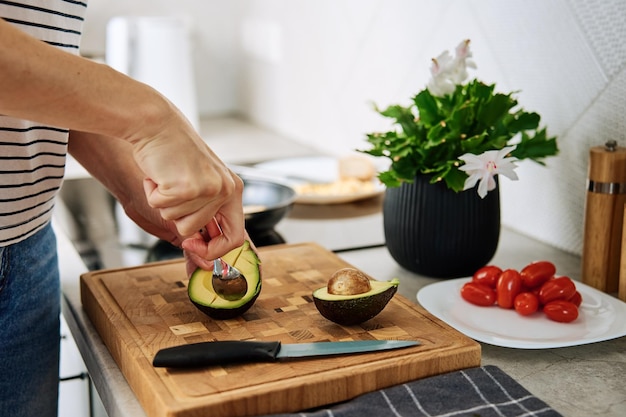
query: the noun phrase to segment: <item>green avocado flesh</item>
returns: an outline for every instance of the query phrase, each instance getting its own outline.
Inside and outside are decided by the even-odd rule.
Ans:
[[[207,271],[200,268],[196,269],[190,278],[188,289],[189,298],[196,307],[209,316],[216,319],[229,319],[241,315],[253,305],[261,290],[260,260],[257,255],[252,249],[248,240],[241,247],[233,250],[222,257],[224,261],[238,269],[246,279],[248,287],[244,296],[237,300],[228,300],[218,295],[213,288],[212,279],[212,271]]]
[[[337,295],[328,293],[327,287],[323,287],[318,289],[313,292],[314,303],[322,316],[336,323],[344,325],[352,325],[361,323],[374,317],[380,313],[395,294],[399,283],[399,279],[394,279],[390,281],[370,281],[371,290],[364,293],[352,295]]]

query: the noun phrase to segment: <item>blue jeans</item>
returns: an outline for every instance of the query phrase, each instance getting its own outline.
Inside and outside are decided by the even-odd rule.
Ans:
[[[57,415],[59,372],[60,326],[59,322],[60,308],[60,284],[57,255],[56,241],[52,227],[48,226],[24,241],[0,249],[0,416],[25,417],[53,417]]]

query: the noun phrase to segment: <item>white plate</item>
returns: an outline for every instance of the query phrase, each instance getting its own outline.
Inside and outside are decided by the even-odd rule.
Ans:
[[[338,161],[336,158],[320,156],[321,157],[304,157],[290,158],[268,161],[254,166],[265,173],[281,177],[291,185],[295,186],[306,183],[331,183],[339,179]],[[334,194],[298,194],[296,198],[296,203],[307,204],[336,204],[352,202],[374,197],[384,192],[385,188],[376,178],[374,181],[374,189],[366,192]]]
[[[460,288],[472,278],[460,278],[427,285],[417,293],[417,301],[431,313],[465,335],[478,341],[498,346],[523,349],[545,349],[580,345],[613,339],[626,335],[626,304],[618,299],[577,281],[576,286],[583,299],[579,312],[579,317],[571,323],[560,323],[549,320],[541,311],[525,318],[512,310],[502,309],[496,306],[482,307],[471,304],[460,297]]]

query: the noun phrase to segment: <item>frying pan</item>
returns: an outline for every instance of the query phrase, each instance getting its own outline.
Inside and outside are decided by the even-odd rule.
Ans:
[[[241,176],[244,183],[243,198],[243,203],[245,215],[245,222],[246,228],[251,235],[272,230],[289,212],[292,208],[296,197],[296,193],[294,189],[285,184],[272,180],[247,176]]]

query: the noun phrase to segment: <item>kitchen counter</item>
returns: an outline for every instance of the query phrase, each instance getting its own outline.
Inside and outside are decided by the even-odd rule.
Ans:
[[[626,416],[626,337],[613,340],[574,347],[539,350],[512,349],[482,344],[482,365],[497,365],[526,388],[565,416]],[[347,262],[379,280],[387,280],[396,277],[400,280],[399,293],[416,303],[416,292],[426,285],[441,281],[409,272],[397,265],[385,248],[380,207],[382,197],[370,200],[330,207],[296,205],[288,217],[282,220],[275,230],[289,243],[312,241],[334,251]],[[55,224],[57,230],[63,292],[63,314],[74,337],[95,387],[110,417],[144,417],[145,414],[109,352],[82,309],[78,276],[88,270],[61,225]],[[263,136],[267,133],[227,120],[220,120],[210,125],[212,148],[222,147],[221,155],[228,163],[253,164],[257,158],[268,159],[267,151],[280,149],[285,152],[279,156],[298,156],[315,154],[312,150],[297,146],[276,136]],[[498,250],[492,263],[512,268],[520,268],[532,260],[547,259],[555,263],[560,274],[580,280],[580,258],[534,240],[507,228],[503,228]],[[109,256],[108,259],[121,259],[120,264],[106,263],[105,268],[132,266],[142,262],[142,256],[135,256],[130,263],[127,256]],[[247,149],[247,154],[227,155],[233,141],[241,142],[237,149]],[[70,178],[84,178],[78,168]],[[227,138],[228,146],[219,141],[220,137]],[[117,248],[122,251],[131,249]]]
[[[626,416],[626,385],[623,380],[626,373],[626,337],[604,342],[574,347],[542,350],[521,350],[482,344],[482,365],[497,365],[529,390],[565,416]],[[60,232],[59,243],[64,296],[64,315],[86,364],[88,371],[110,417],[140,417],[145,415],[120,371],[81,307],[78,276],[86,270],[68,239]],[[530,260],[539,259],[551,259],[556,265],[558,271],[574,278],[578,276],[580,262],[578,258],[537,242],[505,228],[502,234],[500,246],[493,263],[519,268]],[[411,300],[416,300],[415,296],[418,290],[424,286],[439,280],[416,275],[399,267],[388,253],[385,247],[371,247],[352,250],[342,249],[338,256],[377,279],[384,280],[397,276],[400,280],[399,293]]]

